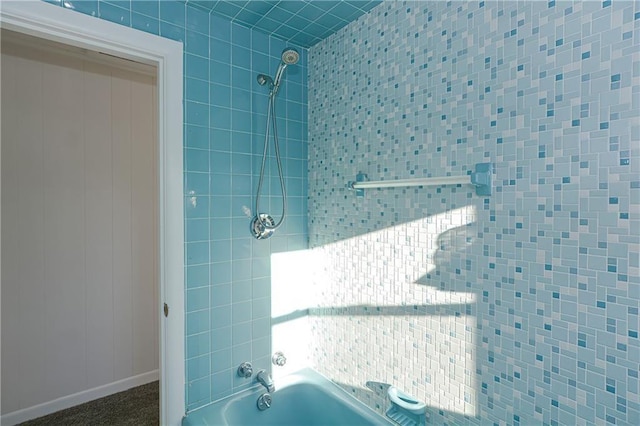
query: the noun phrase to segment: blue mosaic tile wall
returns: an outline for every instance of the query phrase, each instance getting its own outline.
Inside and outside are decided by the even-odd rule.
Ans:
[[[186,288],[186,407],[191,410],[247,387],[250,382],[235,376],[236,367],[243,361],[252,361],[256,367],[269,368],[271,351],[270,254],[277,252],[307,248],[307,126],[307,51],[298,47],[301,57],[299,64],[287,68],[276,104],[279,120],[279,132],[288,199],[288,218],[278,234],[265,241],[255,241],[249,232],[249,220],[242,207],[253,209],[253,196],[256,190],[267,116],[267,88],[257,85],[256,78],[259,73],[275,74],[285,42],[230,22],[178,1],[83,1],[64,2],[77,11],[184,43],[185,103],[184,128]],[[274,162],[270,157],[262,206],[277,218],[280,211],[279,183]]]
[[[317,304],[310,311],[315,343],[312,356],[315,366],[381,413],[387,407],[381,388],[366,381],[391,383],[427,402],[433,424],[567,425],[572,424],[640,424],[639,380],[640,230],[640,2],[609,1],[585,2],[386,2],[309,50],[309,235],[319,266],[314,282]],[[494,195],[479,198],[469,186],[369,190],[359,199],[345,185],[363,171],[373,180],[468,174],[475,163],[490,162],[495,165]]]

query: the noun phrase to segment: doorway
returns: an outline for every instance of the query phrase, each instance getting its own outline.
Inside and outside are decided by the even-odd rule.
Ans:
[[[56,406],[87,402],[99,394],[113,393],[158,380],[159,314],[157,268],[157,158],[156,68],[9,31],[2,29],[2,180],[2,359],[3,415],[41,405]]]
[[[184,323],[183,294],[184,290],[183,261],[184,245],[183,230],[182,157],[182,44],[83,15],[43,2],[3,2],[0,6],[0,24],[2,28],[37,37],[42,40],[55,40],[66,45],[132,60],[156,67],[158,74],[157,107],[158,154],[156,158],[158,182],[158,235],[157,275],[159,284],[157,310],[159,314],[159,332],[160,418],[161,424],[179,424],[184,412]],[[99,386],[95,398],[104,390]],[[61,399],[55,399],[54,403],[59,404]]]

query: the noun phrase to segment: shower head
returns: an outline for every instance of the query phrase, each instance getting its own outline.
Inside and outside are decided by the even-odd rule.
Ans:
[[[299,60],[300,54],[299,56],[299,52],[295,49],[290,47],[283,50],[281,57],[282,61],[283,64],[290,65],[296,64]]]
[[[300,56],[299,52],[295,49],[290,47],[283,50],[281,56],[281,61],[279,65],[274,78],[272,78],[264,74],[258,74],[257,79],[258,83],[263,86],[268,84],[271,91],[271,95],[275,96],[278,90],[284,71],[288,65],[293,65],[299,62]]]
[[[279,87],[281,79],[283,75],[284,71],[288,65],[292,65],[296,64],[299,60],[300,55],[296,49],[292,48],[286,48],[282,53],[281,58],[282,62],[280,63],[275,76],[273,80],[274,82],[274,88],[276,92]]]

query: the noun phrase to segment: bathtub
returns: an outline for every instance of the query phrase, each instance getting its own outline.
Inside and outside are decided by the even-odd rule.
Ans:
[[[183,426],[219,425],[227,426],[345,426],[368,425],[396,425],[394,423],[370,409],[341,388],[312,369],[306,368],[275,381],[276,390],[272,395],[272,407],[264,411],[258,411],[257,400],[265,391],[263,387],[250,389],[190,412],[183,420]]]

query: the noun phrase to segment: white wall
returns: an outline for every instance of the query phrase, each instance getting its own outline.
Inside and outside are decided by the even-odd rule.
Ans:
[[[10,413],[136,377],[157,378],[158,360],[158,296],[156,270],[157,255],[156,100],[155,76],[79,56],[77,52],[55,55],[21,45],[12,47],[3,36],[2,54],[2,265],[2,414]]]
[[[271,259],[271,313],[272,335],[272,353],[283,352],[287,359],[285,367],[270,365],[277,385],[277,379],[298,370],[311,365],[309,349],[312,345],[308,313],[308,308],[314,304],[313,294],[311,291],[310,280],[303,277],[310,275],[314,269],[315,265],[312,261],[309,250],[299,250],[272,254]],[[264,366],[253,366],[257,368],[264,368]]]

